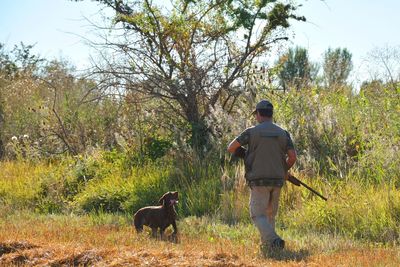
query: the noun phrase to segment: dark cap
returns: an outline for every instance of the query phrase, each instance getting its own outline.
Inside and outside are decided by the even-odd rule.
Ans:
[[[256,108],[253,112],[254,115],[257,111],[258,110],[273,110],[273,106],[272,103],[271,103],[267,100],[261,100],[261,101],[257,103]]]

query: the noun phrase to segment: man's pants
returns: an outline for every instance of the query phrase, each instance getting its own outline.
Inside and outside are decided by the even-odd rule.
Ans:
[[[271,244],[275,239],[280,238],[275,231],[275,217],[278,211],[279,199],[281,189],[280,187],[264,186],[251,186],[250,199],[250,215],[254,223],[260,232],[262,244]]]

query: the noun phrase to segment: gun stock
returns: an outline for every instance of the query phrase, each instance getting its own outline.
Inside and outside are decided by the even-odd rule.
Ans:
[[[321,198],[326,201],[327,201],[327,198],[323,196],[319,193],[310,187],[306,184],[299,180],[295,177],[289,174],[288,177],[288,181],[297,186],[303,186]]]

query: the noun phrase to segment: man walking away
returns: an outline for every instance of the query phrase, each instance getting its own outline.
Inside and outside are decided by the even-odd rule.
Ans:
[[[256,105],[256,109],[253,113],[259,125],[257,125],[246,129],[228,145],[227,151],[234,154],[240,151],[245,152],[244,158],[245,162],[245,176],[247,184],[250,188],[250,215],[253,221],[260,233],[261,239],[261,248],[263,253],[283,249],[286,244],[275,231],[275,218],[277,214],[279,202],[280,192],[289,169],[293,166],[296,160],[296,152],[289,133],[277,125],[273,121],[273,106],[268,100],[262,100]],[[242,146],[247,146],[247,151],[244,150]]]

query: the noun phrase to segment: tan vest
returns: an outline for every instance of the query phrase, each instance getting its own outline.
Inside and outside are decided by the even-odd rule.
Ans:
[[[262,123],[261,123],[254,127],[249,129],[250,136],[249,140],[248,149],[245,159],[246,173],[246,179],[250,181],[260,179],[276,179],[283,180],[287,170],[286,161],[286,156],[288,148],[288,135],[286,131],[272,122],[267,121]]]

